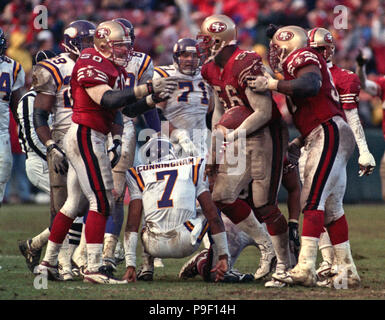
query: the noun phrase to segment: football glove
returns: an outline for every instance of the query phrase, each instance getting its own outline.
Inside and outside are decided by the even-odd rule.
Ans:
[[[49,157],[52,164],[55,172],[62,175],[66,174],[68,170],[68,163],[65,154],[56,143],[52,140],[48,140],[46,143],[47,151],[47,156]]]
[[[121,150],[122,142],[120,136],[114,136],[113,139],[113,145],[108,149],[107,153],[110,154],[111,152],[110,158],[111,164],[111,168],[113,168],[116,166],[120,159],[121,155]]]
[[[356,60],[357,64],[362,67],[363,66],[367,64],[368,60],[369,59],[366,59],[363,55],[362,49],[361,51],[360,49],[358,56],[357,54]]]
[[[166,78],[160,78],[151,80],[147,82],[148,90],[149,90],[149,94],[154,94],[152,93],[163,95],[163,96],[167,94],[171,94],[177,89],[178,85],[178,78],[176,77],[168,77]],[[160,97],[163,98],[162,96]]]
[[[300,240],[298,230],[298,223],[293,221],[289,221],[288,223],[289,233],[289,244],[290,250],[293,254],[296,260],[296,264],[298,261],[299,254],[300,248]]]
[[[193,156],[198,154],[196,147],[190,139],[186,130],[177,129],[172,135],[174,139],[173,140],[180,145],[184,153],[188,156]]]
[[[373,155],[369,152],[363,152],[359,157],[358,161],[360,168],[359,173],[359,177],[361,177],[364,175],[368,175],[372,174],[376,165],[375,159],[374,159]]]
[[[301,148],[295,143],[290,143],[288,147],[287,154],[287,160],[288,164],[287,167],[289,170],[293,169],[298,166],[298,162],[301,154]]]
[[[278,82],[279,80],[273,78],[269,73],[265,72],[263,76],[248,76],[246,80],[247,80],[247,86],[254,92],[264,92],[267,90],[277,90]]]

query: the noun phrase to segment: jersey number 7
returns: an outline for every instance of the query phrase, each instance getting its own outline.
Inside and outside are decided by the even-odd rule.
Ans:
[[[165,180],[165,176],[169,176],[168,177],[164,191],[161,200],[157,201],[158,206],[159,210],[160,208],[164,208],[173,207],[173,200],[170,198],[178,175],[178,171],[176,170],[166,170],[168,171],[157,172],[156,175],[157,181]]]

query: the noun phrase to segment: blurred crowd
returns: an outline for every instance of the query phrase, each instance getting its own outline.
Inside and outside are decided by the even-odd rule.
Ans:
[[[8,46],[7,55],[21,63],[26,73],[26,89],[31,83],[32,56],[39,50],[49,49],[59,53],[62,49],[60,44],[62,40],[64,27],[74,20],[81,19],[89,20],[97,24],[105,20],[121,17],[129,19],[134,24],[136,37],[135,50],[147,53],[154,59],[154,65],[172,64],[172,47],[179,37],[195,37],[204,18],[215,13],[222,13],[231,17],[238,26],[239,43],[242,49],[255,50],[266,60],[268,49],[268,40],[264,32],[270,23],[281,25],[298,25],[304,28],[323,27],[329,29],[333,34],[336,45],[335,63],[340,66],[355,71],[355,59],[359,50],[363,50],[365,56],[369,58],[367,69],[370,80],[385,74],[385,0],[215,0],[83,0],[72,1],[68,0],[1,0],[0,5],[0,25],[8,36]],[[362,91],[360,98],[360,116],[365,127],[380,127],[382,114],[380,99],[371,97]],[[44,22],[39,15],[38,5],[44,5],[48,12],[47,29],[43,30],[38,26]],[[276,95],[276,99],[286,119],[290,121],[290,117],[286,113],[284,97]],[[338,29],[345,12],[340,10],[342,4],[347,10],[346,29]]]

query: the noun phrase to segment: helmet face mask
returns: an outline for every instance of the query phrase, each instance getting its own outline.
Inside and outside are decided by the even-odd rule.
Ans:
[[[309,45],[309,40],[306,31],[300,27],[296,26],[286,26],[277,30],[274,34],[270,42],[269,55],[269,63],[273,71],[278,72],[282,72],[282,67],[288,56],[293,52],[298,49],[306,47]]]
[[[133,43],[131,38],[129,34],[129,30],[121,23],[117,21],[107,21],[100,24],[97,28],[95,33],[94,44],[96,50],[100,52],[104,57],[112,61],[116,65],[126,67],[131,59],[133,55]]]
[[[93,47],[93,38],[95,31],[96,27],[91,22],[84,20],[73,21],[65,30],[64,33],[64,40],[62,44],[66,51],[74,54],[79,57],[81,51],[87,48]]]
[[[179,40],[174,46],[173,51],[173,55],[174,63],[181,73],[192,76],[196,74],[200,65],[200,59],[198,55],[196,45],[197,43],[194,39],[184,38]]]
[[[235,45],[237,42],[237,33],[236,26],[232,19],[224,15],[213,15],[206,18],[203,22],[201,26],[201,30],[198,34],[196,38],[198,42],[197,47],[197,51],[199,56],[204,63],[206,63],[214,59],[216,55],[220,53],[223,48],[229,45]]]

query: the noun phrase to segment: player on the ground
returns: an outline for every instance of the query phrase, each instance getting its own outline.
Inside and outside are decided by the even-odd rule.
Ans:
[[[225,163],[217,165],[215,150],[217,149],[215,135],[212,144],[212,154],[213,164],[208,164],[207,169],[208,175],[215,180],[213,192],[213,198],[218,208],[229,217],[231,221],[258,243],[261,249],[263,263],[256,273],[254,278],[258,279],[269,273],[274,256],[277,255],[277,272],[285,271],[289,266],[289,253],[288,226],[285,218],[281,213],[277,205],[277,194],[281,180],[283,159],[286,149],[288,137],[287,129],[273,100],[270,93],[256,94],[247,87],[246,78],[251,75],[262,74],[263,67],[261,57],[254,52],[240,50],[236,44],[236,25],[229,17],[222,15],[214,15],[205,19],[197,36],[199,54],[206,60],[202,68],[202,76],[212,87],[217,95],[212,123],[215,130],[224,132],[226,141],[234,148],[238,157],[245,160],[245,169],[240,172],[231,172],[234,166],[230,158],[225,155]],[[247,203],[239,198],[241,190],[247,188],[252,180],[252,200],[256,209],[254,213]],[[256,218],[256,214],[266,223],[268,231],[271,236],[271,242],[266,232]],[[246,133],[246,139],[237,139],[242,133]],[[238,149],[238,144],[246,144]],[[270,249],[272,240],[274,250]],[[274,285],[273,281],[266,285]],[[227,129],[236,129],[231,131]]]
[[[209,191],[208,182],[204,180],[204,171],[205,161],[202,157],[177,158],[170,142],[166,137],[151,138],[140,150],[140,157],[145,164],[129,169],[128,184],[130,195],[129,214],[126,227],[124,241],[126,264],[127,269],[123,278],[130,282],[135,282],[137,278],[136,269],[136,254],[139,228],[143,210],[144,218],[143,229],[140,233],[140,238],[146,254],[141,269],[138,273],[138,279],[142,273],[147,275],[147,280],[152,280],[153,272],[153,257],[168,258],[182,258],[190,255],[197,250],[203,237],[209,226],[211,231],[214,266],[211,270],[216,282],[223,280],[228,269],[229,254],[225,230]],[[196,199],[200,203],[203,213],[198,214],[196,210]]]
[[[169,121],[170,129],[170,136],[175,148],[181,148],[183,156],[197,155],[206,156],[207,152],[207,134],[206,115],[213,110],[213,98],[211,89],[202,77],[200,70],[200,60],[197,54],[196,47],[196,40],[188,38],[181,38],[175,44],[173,50],[173,58],[174,62],[172,65],[155,67],[154,79],[163,77],[176,76],[181,78],[178,84],[178,88],[168,100],[157,105],[161,109],[164,116]]]
[[[359,152],[358,165],[359,163],[359,176],[370,175],[373,171],[376,165],[373,155],[369,151],[364,133],[358,113],[359,93],[361,87],[359,77],[354,73],[348,70],[340,68],[332,62],[335,47],[332,35],[327,29],[321,28],[314,28],[308,32],[310,46],[322,54],[326,61],[334,82],[336,88],[339,95],[340,103],[345,115],[347,122],[352,129]],[[317,269],[317,274],[321,279],[329,274],[331,269],[334,256],[333,248],[326,230],[321,235],[319,245],[323,257],[323,261],[319,269]]]
[[[365,66],[368,61],[364,57],[362,52],[360,52],[356,59],[357,63],[357,68],[356,72],[359,77],[362,89],[371,95],[380,97],[383,103],[382,106],[383,111],[382,128],[383,133],[385,139],[385,76],[380,77],[374,81],[368,79],[366,73],[366,66]],[[381,160],[380,167],[380,173],[382,189],[382,197],[385,202],[385,152]]]
[[[77,214],[79,203],[83,195],[88,199],[89,208],[85,230],[85,234],[87,245],[87,269],[83,271],[84,281],[95,283],[114,284],[120,284],[126,282],[114,278],[109,270],[102,263],[103,240],[105,231],[107,216],[113,212],[114,205],[112,171],[120,157],[121,137],[123,126],[120,110],[130,116],[136,116],[154,107],[156,102],[168,96],[177,86],[174,78],[162,79],[131,88],[126,87],[128,77],[125,70],[132,51],[132,40],[126,27],[116,21],[107,21],[98,25],[95,31],[94,42],[94,48],[84,49],[74,67],[71,78],[71,91],[74,103],[73,108],[72,123],[63,141],[64,150],[70,162],[67,183],[68,196],[66,201],[55,217],[48,243],[45,257],[38,267],[40,273],[47,272],[50,279],[58,279],[57,262],[57,255],[70,226]],[[107,136],[110,132],[113,138],[113,147],[106,149]],[[114,155],[110,161],[109,157],[110,153]]]
[[[277,80],[268,75],[257,77],[248,84],[258,92],[270,89],[285,94],[291,98],[290,111],[293,115],[294,124],[300,132],[308,156],[305,165],[303,188],[301,194],[301,199],[304,216],[300,251],[298,264],[291,270],[284,274],[273,274],[274,278],[285,283],[312,286],[316,285],[316,274],[315,265],[317,256],[319,239],[325,224],[333,245],[338,272],[333,278],[329,278],[328,286],[332,287],[343,279],[347,279],[347,286],[352,287],[358,285],[360,281],[351,253],[348,235],[348,227],[343,208],[343,198],[346,186],[346,165],[354,149],[354,136],[349,126],[344,120],[344,115],[339,103],[338,93],[334,85],[325,60],[319,52],[309,47],[309,41],[306,31],[296,26],[287,26],[276,30],[270,43],[269,59],[273,70],[283,71],[285,80]]]
[[[72,103],[70,88],[71,73],[82,50],[93,45],[93,36],[96,26],[87,20],[80,20],[70,23],[64,31],[63,45],[65,52],[36,64],[33,69],[32,87],[37,94],[34,101],[33,123],[37,134],[47,151],[47,160],[49,172],[51,225],[56,214],[64,203],[67,197],[67,172],[68,164],[63,150],[63,138],[71,125]],[[33,262],[28,267],[33,270],[38,263],[42,247],[46,244],[51,231],[47,229],[35,238],[18,243],[21,251],[23,247],[24,254],[32,257]],[[79,214],[83,214],[87,207],[85,197],[79,209]],[[72,253],[68,251],[65,265],[70,266],[70,260]],[[48,126],[48,118],[51,113],[52,125]],[[70,271],[67,276],[71,278]]]
[[[12,166],[12,156],[9,133],[9,109],[17,120],[16,110],[18,102],[22,95],[25,79],[25,73],[20,63],[6,56],[5,54],[7,47],[5,35],[2,29],[0,27],[0,105],[2,117],[0,123],[0,207],[3,200],[6,185],[11,176]]]

